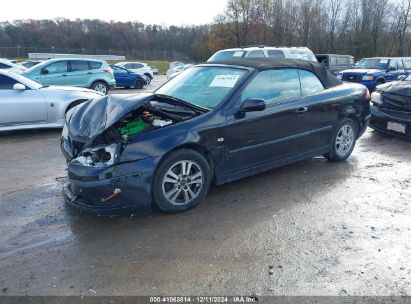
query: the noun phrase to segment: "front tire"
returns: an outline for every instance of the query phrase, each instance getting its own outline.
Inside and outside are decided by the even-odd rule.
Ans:
[[[323,156],[329,160],[337,162],[346,160],[351,154],[355,146],[358,133],[358,125],[351,119],[347,118],[342,121],[337,129],[337,130],[333,137],[331,147],[331,151]]]
[[[143,89],[144,87],[144,81],[141,79],[136,79],[134,83],[134,88],[139,89]]]
[[[107,95],[109,90],[109,88],[107,84],[105,82],[101,81],[97,81],[93,83],[91,88],[96,91],[105,94],[103,95]]]
[[[211,179],[211,175],[210,166],[204,156],[196,151],[187,149],[175,151],[163,160],[156,171],[154,178],[152,191],[155,204],[164,212],[171,213],[180,212],[188,210],[198,205],[204,198],[207,194]]]

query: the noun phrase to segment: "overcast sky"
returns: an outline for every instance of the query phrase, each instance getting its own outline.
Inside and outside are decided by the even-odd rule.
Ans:
[[[84,19],[88,18],[119,21],[138,21],[149,24],[184,25],[211,23],[216,15],[223,13],[227,0],[119,0],[115,1],[111,0],[34,0],[21,0],[17,2],[13,1],[2,1],[1,8],[0,21],[10,21],[20,19],[53,19],[59,17],[64,17],[70,19],[74,19],[79,18]]]

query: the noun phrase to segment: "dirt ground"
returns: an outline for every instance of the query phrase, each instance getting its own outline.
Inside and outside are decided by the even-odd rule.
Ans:
[[[411,142],[368,131],[359,141],[350,159],[341,163],[331,163],[320,157],[311,159],[228,184],[212,188],[204,202],[190,212],[168,215],[155,211],[151,215],[114,218],[101,218],[83,213],[66,206],[60,193],[65,179],[65,161],[59,149],[60,130],[39,130],[0,134],[0,295],[251,295],[411,295]]]

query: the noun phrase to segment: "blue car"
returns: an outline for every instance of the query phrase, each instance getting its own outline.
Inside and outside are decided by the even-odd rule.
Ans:
[[[370,91],[374,91],[378,85],[397,80],[408,76],[411,70],[411,58],[379,57],[373,58],[364,58],[359,61],[354,69],[345,70],[340,72],[337,76],[340,79],[347,82],[353,82],[360,83],[366,86]]]
[[[116,87],[123,87],[128,89],[129,88],[133,87],[137,89],[143,89],[146,84],[147,86],[147,80],[145,76],[134,72],[129,70],[115,65],[111,65],[110,67],[111,67],[114,73],[114,77],[116,82]]]

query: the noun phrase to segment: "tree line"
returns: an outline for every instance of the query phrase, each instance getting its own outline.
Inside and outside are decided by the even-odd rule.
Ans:
[[[191,26],[174,26],[148,25],[137,22],[109,22],[98,20],[70,20],[66,19],[42,20],[21,20],[0,23],[0,47],[19,46],[45,48],[53,46],[59,48],[111,50],[115,51],[124,50],[162,50],[181,53],[194,61],[204,61],[218,49],[251,45],[290,46],[306,46],[318,53],[330,53],[349,54],[359,58],[369,56],[404,56],[411,55],[411,36],[409,32],[411,21],[411,0],[231,0],[227,0],[226,9],[210,24]]]

